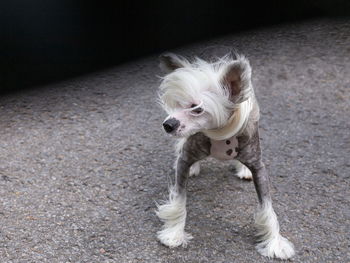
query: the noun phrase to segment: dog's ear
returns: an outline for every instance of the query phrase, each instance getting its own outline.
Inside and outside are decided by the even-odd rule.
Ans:
[[[238,56],[237,59],[227,64],[223,72],[222,81],[224,88],[228,89],[231,101],[235,103],[240,103],[248,99],[252,90],[251,77],[251,68],[248,60],[242,56]]]
[[[169,73],[179,68],[184,67],[189,63],[186,59],[181,56],[176,55],[172,53],[165,53],[159,56],[160,63],[160,67],[165,73]]]

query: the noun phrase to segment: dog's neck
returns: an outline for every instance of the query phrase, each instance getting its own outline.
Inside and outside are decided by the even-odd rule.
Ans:
[[[250,113],[252,109],[252,102],[250,97],[249,99],[241,103],[240,103],[239,107],[235,110],[225,126],[216,129],[208,130],[203,131],[204,134],[211,139],[216,140],[225,140],[238,135],[243,131],[248,121]]]

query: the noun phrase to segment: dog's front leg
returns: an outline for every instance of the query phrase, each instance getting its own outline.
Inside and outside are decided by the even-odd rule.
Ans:
[[[239,139],[240,148],[239,155],[239,160],[245,164],[250,169],[252,173],[254,183],[257,193],[259,201],[259,205],[258,210],[255,216],[255,223],[258,231],[257,236],[259,237],[257,246],[256,247],[259,253],[270,258],[276,257],[277,258],[286,259],[290,258],[295,254],[293,244],[285,238],[281,236],[278,222],[276,214],[273,209],[270,194],[270,186],[269,177],[264,164],[261,159],[261,150],[258,129],[251,138],[243,136]]]
[[[192,236],[184,231],[187,211],[186,213],[186,187],[191,165],[200,160],[208,156],[210,152],[210,140],[202,134],[198,133],[188,138],[180,150],[176,165],[175,184],[170,187],[169,192],[169,200],[164,204],[158,206],[157,215],[164,223],[162,230],[158,232],[158,238],[160,242],[169,247],[186,246],[188,242],[192,237]]]

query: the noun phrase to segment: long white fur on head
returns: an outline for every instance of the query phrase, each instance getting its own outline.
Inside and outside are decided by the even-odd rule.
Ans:
[[[251,69],[248,61],[242,56],[237,56],[237,60],[233,60],[231,56],[226,56],[213,63],[209,63],[198,58],[191,64],[186,65],[186,67],[180,68],[165,76],[160,86],[160,100],[164,109],[170,114],[180,109],[184,109],[193,103],[199,101],[203,102],[203,106],[204,110],[207,114],[207,120],[206,127],[203,127],[203,131],[219,129],[223,128],[227,123],[234,110],[240,107],[239,116],[235,115],[235,122],[231,123],[238,125],[235,127],[229,127],[234,129],[234,133],[239,132],[247,121],[252,107],[248,98],[251,93]],[[237,104],[230,100],[230,93],[228,89],[222,82],[223,75],[225,74],[228,65],[233,63],[242,63],[242,67],[245,69],[242,75],[242,81],[247,88],[243,91],[242,97],[244,100]],[[219,134],[213,134],[213,131],[210,131],[206,134],[213,139],[219,139],[226,138],[229,134],[223,134],[223,130],[219,130]],[[232,129],[230,130],[229,138],[232,136]]]
[[[180,109],[184,109],[194,103],[197,104],[202,102],[205,112],[210,114],[215,122],[212,126],[221,126],[225,124],[234,105],[229,101],[227,93],[222,87],[218,80],[219,76],[219,72],[212,71],[207,68],[206,70],[193,68],[186,68],[182,69],[179,69],[172,73],[164,77],[163,81],[160,87],[160,98],[163,107],[169,114],[175,110]]]

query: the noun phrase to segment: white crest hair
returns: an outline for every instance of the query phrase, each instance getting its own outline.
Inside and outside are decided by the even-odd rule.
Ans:
[[[247,100],[242,102],[243,103],[238,104],[238,107],[235,112],[230,118],[225,126],[217,129],[209,130],[204,131],[204,134],[210,138],[214,140],[224,140],[236,135],[240,133],[245,127],[248,121],[250,114],[253,105],[252,104],[251,97]]]
[[[162,106],[169,114],[177,109],[186,107],[194,102],[203,102],[205,112],[211,115],[215,121],[214,126],[219,129],[203,131],[207,136],[213,139],[218,140],[224,139],[233,136],[242,130],[247,122],[252,106],[251,98],[253,91],[251,81],[251,69],[248,60],[243,56],[237,54],[235,59],[231,55],[227,55],[214,62],[207,62],[199,58],[195,58],[191,64],[187,60],[183,62],[184,67],[180,67],[163,77],[160,87],[159,98]],[[228,65],[235,63],[242,67],[241,82],[243,88],[237,98],[233,102],[230,98],[230,93],[228,87],[224,85],[223,78]],[[232,126],[229,131],[221,129],[229,124]],[[234,109],[237,114],[232,115]]]

